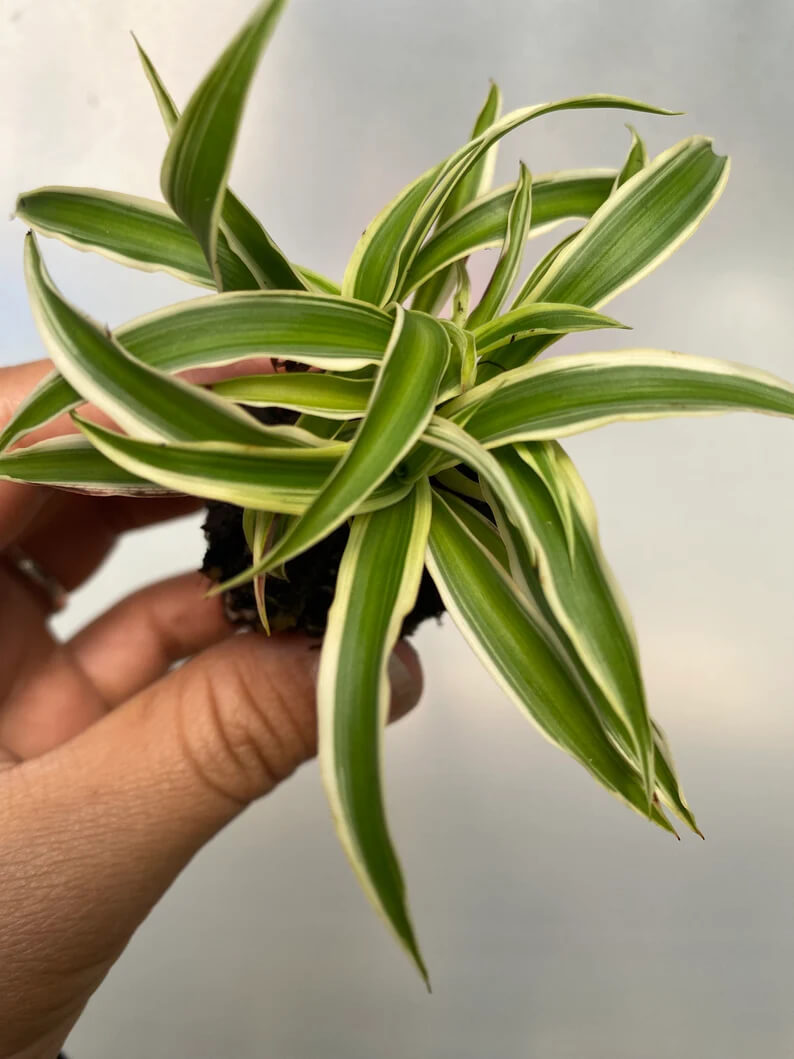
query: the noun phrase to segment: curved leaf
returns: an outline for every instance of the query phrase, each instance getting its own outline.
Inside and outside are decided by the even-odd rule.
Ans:
[[[616,177],[614,189],[620,188],[624,183],[647,165],[649,161],[646,145],[632,125],[626,124],[631,136],[631,144],[625,163]]]
[[[487,192],[490,187],[496,160],[497,148],[492,148],[458,183],[442,208],[436,222],[438,229],[473,201]],[[443,303],[448,283],[451,279],[450,269],[446,268],[435,273],[416,293],[411,308],[432,313],[436,312]],[[502,107],[502,95],[497,85],[492,81],[487,97],[475,121],[470,138],[474,139],[486,130],[500,115]]]
[[[131,473],[111,462],[82,437],[75,435],[48,440],[8,453],[0,453],[0,480],[32,483],[99,495],[163,495],[164,488],[137,474]]]
[[[509,210],[505,237],[501,252],[490,280],[480,301],[468,318],[467,327],[473,330],[491,320],[497,315],[504,301],[517,278],[530,228],[532,185],[531,176],[526,166],[521,162],[515,195]]]
[[[365,416],[358,425],[353,439],[323,491],[306,513],[265,557],[259,567],[253,567],[225,583],[219,590],[243,583],[256,573],[263,572],[299,554],[330,533],[363,503],[373,489],[391,473],[411,450],[431,418],[449,355],[449,340],[446,329],[433,317],[396,306],[392,338],[377,376]]]
[[[227,236],[254,278],[254,285],[266,289],[307,289],[308,285],[302,271],[291,264],[256,218],[227,186],[222,201],[220,217],[219,245]],[[153,90],[167,130],[170,136],[179,121],[179,113],[150,59],[133,34],[144,70]],[[221,263],[221,273],[224,278],[224,288],[228,290],[248,289],[234,285],[234,277],[228,274]]]
[[[423,568],[431,511],[430,489],[424,481],[401,502],[376,513],[355,517],[341,563],[323,645],[317,687],[320,761],[324,784],[340,841],[367,896],[415,962],[426,982],[427,972],[416,942],[406,902],[404,881],[387,827],[381,779],[382,731],[388,716],[390,696],[387,665],[404,619],[415,603]]]
[[[544,303],[527,304],[502,315],[478,328],[474,332],[478,353],[484,355],[511,343],[530,332],[534,334],[561,334],[606,328],[626,328],[623,324],[612,318],[580,306],[561,303]]]
[[[452,154],[442,163],[419,178],[400,196],[399,223],[395,217],[396,210],[391,210],[389,224],[384,223],[385,213],[366,230],[353,256],[342,291],[384,306],[396,296],[400,299],[406,296],[405,278],[413,259],[449,196],[460,181],[503,136],[534,118],[558,111],[589,108],[616,108],[666,114],[671,112],[623,97],[599,94],[530,106],[510,113]]]
[[[549,740],[578,760],[599,782],[642,814],[647,816],[647,802],[639,777],[611,742],[599,720],[586,689],[548,623],[484,547],[465,528],[438,494],[434,494],[427,565],[451,616],[475,652],[503,689]]]
[[[282,373],[263,375],[251,375],[227,379],[213,385],[213,391],[224,398],[248,405],[264,407],[273,406],[291,409],[333,419],[347,419],[361,417],[365,412],[374,385],[368,380],[352,379],[327,373]]]
[[[173,130],[162,166],[161,185],[164,196],[177,214],[198,239],[219,290],[226,284],[217,254],[218,226],[226,188],[226,183],[246,95],[261,53],[284,6],[284,0],[269,0],[260,6],[229,45],[195,92]]]
[[[141,441],[106,430],[73,414],[73,418],[82,432],[103,455],[134,475],[144,477],[169,489],[199,497],[227,502],[242,507],[288,514],[301,514],[308,508],[324,487],[347,448],[343,443],[337,443],[316,447],[284,447],[280,445],[265,448],[225,443],[166,444]],[[374,510],[400,500],[411,487],[392,478],[381,484],[360,506],[361,511]]]
[[[501,245],[505,237],[509,211],[515,192],[515,184],[509,184],[475,201],[438,229],[419,250],[408,271],[403,291],[406,296],[449,265],[477,251]],[[569,170],[543,176],[534,180],[531,209],[530,238],[567,219],[591,216],[609,196],[615,180],[615,170]]]
[[[124,428],[145,438],[195,441],[222,440],[254,445],[266,443],[267,434],[256,420],[233,405],[197,387],[172,378],[136,360],[108,333],[72,307],[58,292],[43,265],[33,236],[28,234],[25,247],[25,271],[34,319],[53,363],[85,401],[92,402]]]
[[[596,212],[576,237],[557,254],[541,276],[532,275],[519,293],[515,305],[530,301],[563,301],[595,308],[634,284],[668,258],[695,230],[722,192],[729,173],[728,159],[714,154],[710,140],[696,136],[685,140],[661,154],[622,185]],[[532,337],[515,343],[504,366],[512,368],[534,357],[549,343],[548,339]]]
[[[252,357],[273,356],[333,370],[352,370],[381,361],[394,323],[388,314],[365,304],[311,292],[279,292],[259,291],[223,294],[181,303],[135,319],[115,330],[115,339],[136,359],[162,371],[173,372],[232,363]],[[0,451],[18,439],[80,403],[78,392],[56,373],[43,380],[20,407],[0,434]]]
[[[81,251],[95,251],[126,266],[148,271],[164,271],[186,282],[215,289],[215,282],[200,247],[192,234],[166,205],[148,199],[90,188],[44,187],[22,194],[17,201],[15,215],[40,235],[56,238]],[[229,287],[236,290],[254,290],[259,286],[251,272],[230,247],[222,233],[218,240],[217,253]]]
[[[537,566],[541,588],[556,619],[603,694],[610,711],[615,714],[627,735],[643,777],[649,799],[654,787],[654,761],[653,738],[636,649],[632,621],[600,548],[596,518],[590,497],[565,453],[558,446],[554,450],[554,464],[544,461],[555,492],[511,447],[502,447],[494,453],[530,523],[530,543],[533,565]],[[575,560],[571,560],[571,551],[555,494],[565,493],[572,526]],[[535,455],[544,453],[539,446]]]
[[[760,370],[723,361],[658,350],[632,349],[553,358],[514,369],[478,386],[443,407],[443,415],[457,419],[466,417],[466,430],[488,447],[520,441],[552,439],[571,435],[622,420],[637,420],[684,415],[706,415],[738,410],[794,417],[794,385]]]

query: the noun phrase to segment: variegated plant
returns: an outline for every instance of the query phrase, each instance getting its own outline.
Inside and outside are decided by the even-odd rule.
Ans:
[[[667,808],[696,831],[663,735],[647,709],[631,620],[601,552],[592,500],[558,439],[617,420],[741,410],[794,416],[794,387],[757,369],[643,347],[538,360],[542,351],[567,333],[622,326],[597,310],[609,299],[651,271],[691,234],[722,192],[729,166],[702,136],[689,137],[650,160],[637,133],[620,171],[574,170],[533,178],[522,164],[515,184],[489,191],[496,144],[509,131],[552,111],[607,107],[665,115],[667,111],[617,96],[593,95],[520,109],[500,118],[500,93],[493,85],[467,144],[401,191],[369,225],[351,255],[341,286],[292,263],[226,184],[248,84],[283,3],[271,0],[257,10],[199,86],[180,116],[145,52],[139,52],[170,136],[160,178],[167,205],[104,191],[49,186],[20,196],[16,214],[34,231],[148,270],[161,269],[218,293],[172,306],[108,331],[82,314],[60,294],[44,268],[34,234],[26,237],[26,272],[35,319],[56,370],[29,398],[0,436],[0,477],[101,493],[181,492],[240,505],[254,563],[233,584],[253,580],[264,626],[264,579],[343,525],[351,525],[323,644],[318,696],[322,772],[339,835],[362,885],[424,974],[384,813],[380,774],[381,734],[388,706],[387,662],[426,567],[454,621],[505,691],[548,738],[571,754],[609,791],[668,831]],[[178,378],[188,368],[234,364],[265,355],[316,369],[310,372],[230,376],[208,389]],[[16,443],[45,423],[87,402],[104,412],[117,427],[111,430],[72,410],[79,431],[54,440]],[[549,252],[518,286],[524,249],[534,235],[570,218],[584,223]],[[472,298],[465,260],[488,246],[501,248],[491,279],[478,301]],[[299,413],[296,425],[265,427],[241,406],[271,406]]]

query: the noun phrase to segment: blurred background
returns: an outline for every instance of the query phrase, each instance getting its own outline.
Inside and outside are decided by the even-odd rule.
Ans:
[[[422,707],[388,734],[389,809],[435,991],[430,998],[355,885],[334,837],[315,765],[306,767],[274,796],[251,808],[196,858],[136,937],[87,1010],[68,1044],[74,1058],[313,1059],[540,1057],[547,1059],[713,1059],[754,1054],[776,1059],[794,1055],[792,869],[793,622],[794,434],[784,419],[735,416],[611,426],[568,443],[599,506],[604,545],[634,610],[652,709],[669,734],[706,843],[685,834],[680,844],[632,815],[541,739],[495,687],[449,622],[423,627],[415,641],[425,661],[426,691]],[[794,378],[791,202],[794,8],[788,0],[671,0],[663,5],[643,0],[399,0],[292,0],[255,82],[233,170],[233,185],[295,259],[337,277],[366,221],[404,184],[464,141],[492,76],[502,84],[507,108],[588,91],[616,92],[687,111],[682,118],[631,116],[655,153],[692,132],[709,133],[734,162],[729,188],[695,237],[658,271],[609,305],[635,334],[568,341],[559,351],[637,344],[736,359]],[[0,0],[0,191],[6,213],[18,192],[43,184],[92,185],[156,197],[164,134],[127,30],[134,29],[181,104],[252,6],[252,0],[34,0]],[[630,142],[619,111],[545,117],[503,142],[496,183],[513,180],[520,157],[537,173],[567,166],[619,167]],[[161,276],[135,273],[52,242],[43,247],[56,280],[81,306],[110,324],[199,292]],[[130,538],[57,623],[65,635],[137,585],[200,562],[202,545],[197,519]],[[0,364],[40,357],[20,269],[23,227],[17,222],[0,225]],[[529,264],[550,244],[530,243]]]

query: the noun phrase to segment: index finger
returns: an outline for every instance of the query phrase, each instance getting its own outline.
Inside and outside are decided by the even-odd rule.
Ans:
[[[44,487],[7,482],[0,482],[0,551],[9,546],[26,528],[46,500],[47,491]],[[17,408],[34,388],[52,369],[51,363],[45,359],[21,365],[0,369],[0,426],[4,426],[13,416]]]

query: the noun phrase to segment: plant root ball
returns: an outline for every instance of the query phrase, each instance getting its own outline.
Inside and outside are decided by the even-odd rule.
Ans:
[[[296,629],[320,638],[326,629],[328,611],[333,599],[340,562],[349,534],[348,526],[342,526],[305,552],[285,564],[286,580],[269,574],[265,580],[266,608],[272,631]],[[252,557],[242,529],[242,509],[230,504],[212,501],[208,503],[204,529],[207,545],[202,572],[213,581],[223,581],[241,572],[251,564]],[[411,636],[427,618],[440,618],[445,609],[434,583],[425,569],[422,578],[416,604],[403,623],[400,637]],[[237,625],[260,627],[252,585],[248,583],[225,593],[224,600],[228,618]]]

